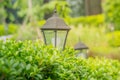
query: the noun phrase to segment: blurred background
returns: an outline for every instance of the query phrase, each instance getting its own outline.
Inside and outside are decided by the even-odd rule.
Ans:
[[[39,39],[43,42],[42,34],[41,33],[40,29],[44,24],[49,17],[52,16],[55,5],[57,5],[56,8],[58,13],[60,17],[64,19],[64,20],[71,28],[69,35],[68,34],[67,45],[69,47],[73,47],[76,43],[80,41],[84,43],[89,47],[89,51],[88,56],[95,57],[95,56],[102,57],[103,57],[120,60],[120,1],[118,0],[0,0],[0,40],[5,40],[8,38],[15,40],[34,40]]]

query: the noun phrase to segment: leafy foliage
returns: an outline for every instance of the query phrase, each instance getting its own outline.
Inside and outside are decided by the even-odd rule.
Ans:
[[[3,80],[44,80],[42,79],[51,80],[115,80],[120,79],[120,64],[119,62],[115,60],[101,59],[95,58],[97,59],[88,58],[90,59],[83,59],[74,56],[75,52],[73,49],[68,48],[63,51],[64,52],[59,51],[51,46],[46,46],[41,43],[42,42],[37,41],[31,42],[33,41],[25,41],[23,42],[19,41],[19,42],[7,40],[6,42],[0,41],[0,79]]]
[[[1,3],[3,4],[0,4],[0,9],[1,11],[0,16],[1,16],[5,15],[4,16],[1,20],[0,18],[0,21],[4,20],[3,18],[7,19],[6,18],[8,19],[6,20],[10,20],[7,22],[14,22],[18,23],[19,21],[19,23],[27,21],[25,22],[29,22],[29,18],[30,19],[35,22],[37,20],[43,20],[46,15],[45,16],[46,12],[48,14],[53,13],[53,11],[56,5],[56,8],[61,17],[66,17],[70,15],[71,9],[69,7],[68,3],[65,1],[56,1],[54,0],[49,2],[45,4],[44,3],[43,4],[44,0],[2,0]],[[32,21],[31,23],[33,23]],[[7,8],[4,8],[5,7]]]
[[[5,34],[5,33],[3,25],[0,25],[0,36]]]
[[[76,17],[85,15],[85,0],[67,0],[67,1],[69,4],[72,10],[71,15],[71,16]]]
[[[12,24],[8,24],[8,29],[6,30],[4,26],[5,25],[0,25],[0,36],[12,34],[14,34],[16,31],[17,33],[18,27],[19,29],[18,25]]]
[[[65,18],[65,21],[69,24],[77,26],[80,24],[85,25],[94,26],[98,26],[102,24],[104,24],[104,16],[102,14],[100,15],[89,16],[83,17],[72,18],[68,17],[70,18]]]
[[[113,1],[108,0],[104,1],[104,2],[103,6],[105,18],[107,22],[112,23],[114,24],[115,28],[115,30],[120,30],[120,17],[119,19],[120,15],[119,13],[120,9],[120,1],[118,0]]]
[[[41,10],[45,13],[51,13],[52,11],[52,14],[55,7],[56,7],[57,12],[60,16],[64,18],[69,16],[71,11],[71,10],[68,3],[67,2],[63,0],[64,1],[52,1],[48,3],[43,5],[41,8]]]
[[[114,31],[116,32],[109,33],[108,36],[110,45],[114,47],[119,47],[120,45],[120,38],[119,40],[120,36],[120,31]]]

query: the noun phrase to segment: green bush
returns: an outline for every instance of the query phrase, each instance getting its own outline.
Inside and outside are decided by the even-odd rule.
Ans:
[[[107,35],[108,37],[110,46],[116,47],[120,47],[120,31],[114,31],[116,32],[112,32]]]
[[[40,28],[41,27],[47,22],[44,20],[40,20],[42,21],[38,21],[37,24]]]
[[[65,21],[69,24],[73,25],[78,26],[79,24],[86,25],[98,26],[102,24],[104,24],[104,17],[101,13],[100,15],[87,16],[83,17],[71,18],[65,18]]]
[[[13,34],[18,31],[16,30],[20,27],[18,25],[14,24],[9,24],[8,27],[8,34]]]
[[[120,16],[119,11],[120,13],[120,1],[118,0],[111,0],[113,1],[109,0],[105,0],[103,4],[104,16],[105,14],[105,20],[109,23],[113,23],[115,27],[115,30],[120,30],[120,18],[119,18]]]
[[[95,58],[96,59],[91,58],[87,59],[84,59],[77,57],[74,56],[75,52],[73,49],[68,48],[63,51],[64,52],[59,51],[51,46],[46,46],[42,44],[40,43],[42,42],[37,41],[31,42],[33,41],[25,41],[23,42],[19,41],[19,42],[7,40],[6,42],[0,41],[0,80],[119,80],[120,78],[120,62],[119,62],[116,60],[101,59]]]
[[[0,36],[5,34],[4,27],[3,25],[0,25]]]
[[[18,26],[15,24],[8,24],[8,29],[6,31],[4,25],[0,25],[0,36],[6,35],[13,34],[16,32],[17,32]]]

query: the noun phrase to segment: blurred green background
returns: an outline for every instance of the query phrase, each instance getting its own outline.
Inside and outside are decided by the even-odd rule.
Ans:
[[[89,48],[89,52],[88,55],[93,57],[97,56],[101,57],[105,57],[114,59],[118,59],[120,60],[120,13],[120,1],[118,0],[70,0],[0,0],[0,35],[1,37],[5,36],[12,35],[12,39],[17,40],[32,40],[39,39],[43,41],[42,35],[40,29],[49,17],[51,16],[56,4],[57,11],[60,17],[64,19],[67,24],[71,27],[71,30],[68,36],[67,42],[67,46],[72,47],[74,47],[75,44],[80,41],[85,43]]]

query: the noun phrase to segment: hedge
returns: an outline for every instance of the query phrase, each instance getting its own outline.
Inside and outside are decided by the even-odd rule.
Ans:
[[[108,41],[110,45],[110,46],[115,47],[120,47],[120,31],[113,31],[115,32],[108,33],[107,36],[109,40]]]
[[[103,14],[99,14],[99,15],[86,16],[82,16],[74,18],[68,18],[70,17],[63,19],[65,20],[67,24],[77,26],[75,27],[79,26],[79,24],[93,26],[97,26],[95,27],[105,24],[104,19],[104,18]]]
[[[0,36],[9,35],[16,33],[19,27],[20,26],[18,26],[15,24],[8,24],[8,29],[5,29],[4,25],[0,24]]]
[[[5,41],[7,42],[1,41],[0,42],[0,80],[120,80],[120,62],[116,60],[111,60],[103,58],[99,59],[99,58],[92,59],[94,58],[84,59],[77,57],[75,57],[75,53],[76,53],[73,49],[69,48],[67,48],[63,51],[62,52],[58,50],[51,46],[46,46],[42,44],[39,40],[35,41],[20,41],[18,42],[10,40]]]

